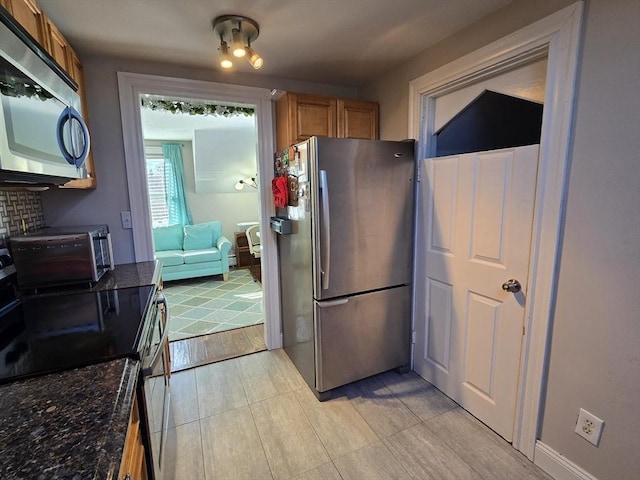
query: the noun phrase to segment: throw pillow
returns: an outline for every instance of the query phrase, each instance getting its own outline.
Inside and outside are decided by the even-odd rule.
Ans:
[[[197,224],[193,225],[184,225],[184,250],[197,250],[211,248],[213,241],[213,226],[210,224]]]
[[[180,250],[183,248],[183,225],[171,225],[173,226],[154,228],[153,232],[154,247],[155,251]]]

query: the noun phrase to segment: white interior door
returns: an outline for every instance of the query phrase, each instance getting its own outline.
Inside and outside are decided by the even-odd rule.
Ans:
[[[415,328],[414,369],[420,374],[509,441],[512,441],[522,342],[538,159],[538,145],[444,157],[424,159],[421,166],[422,178],[419,190]],[[503,291],[503,283],[513,278],[520,282],[522,290],[517,293]]]

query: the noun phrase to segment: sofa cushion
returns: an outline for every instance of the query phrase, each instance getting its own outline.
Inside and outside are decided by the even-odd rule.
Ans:
[[[219,221],[213,221],[204,223],[206,225],[211,225],[211,226],[213,230],[212,241],[212,245],[214,245],[215,246],[217,239],[222,236],[222,223]]]
[[[173,226],[154,228],[153,232],[154,247],[155,251],[180,250],[183,248],[183,240],[184,234],[182,225],[171,225]]]
[[[220,261],[221,259],[221,253],[217,248],[213,247],[212,248],[199,250],[195,251],[185,251],[183,255],[185,264],[192,264],[205,262]]]
[[[213,226],[209,223],[201,223],[203,224],[187,225],[184,226],[184,238],[183,247],[185,251],[194,250],[199,250],[211,248],[213,244]]]
[[[183,250],[168,250],[164,251],[159,251],[155,253],[155,257],[162,262],[163,266],[171,266],[182,265],[185,263],[184,258],[184,254]]]

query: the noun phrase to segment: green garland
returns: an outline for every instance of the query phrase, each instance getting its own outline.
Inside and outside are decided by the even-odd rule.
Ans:
[[[255,114],[254,108],[225,105],[193,101],[173,100],[169,100],[157,98],[141,97],[141,106],[154,111],[156,110],[167,111],[175,114],[180,113],[192,115],[205,115],[222,116],[226,117],[243,115],[249,117]]]
[[[21,97],[36,98],[42,101],[46,101],[54,97],[52,95],[37,84],[33,83],[24,83],[24,81],[9,82],[7,81],[0,81],[0,93],[5,96],[18,98]]]

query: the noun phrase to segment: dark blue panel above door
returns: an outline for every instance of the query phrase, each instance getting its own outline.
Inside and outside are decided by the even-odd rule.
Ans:
[[[436,139],[436,157],[442,156],[514,147],[540,143],[543,108],[543,104],[491,91],[485,90],[460,112],[448,122],[435,134]]]

